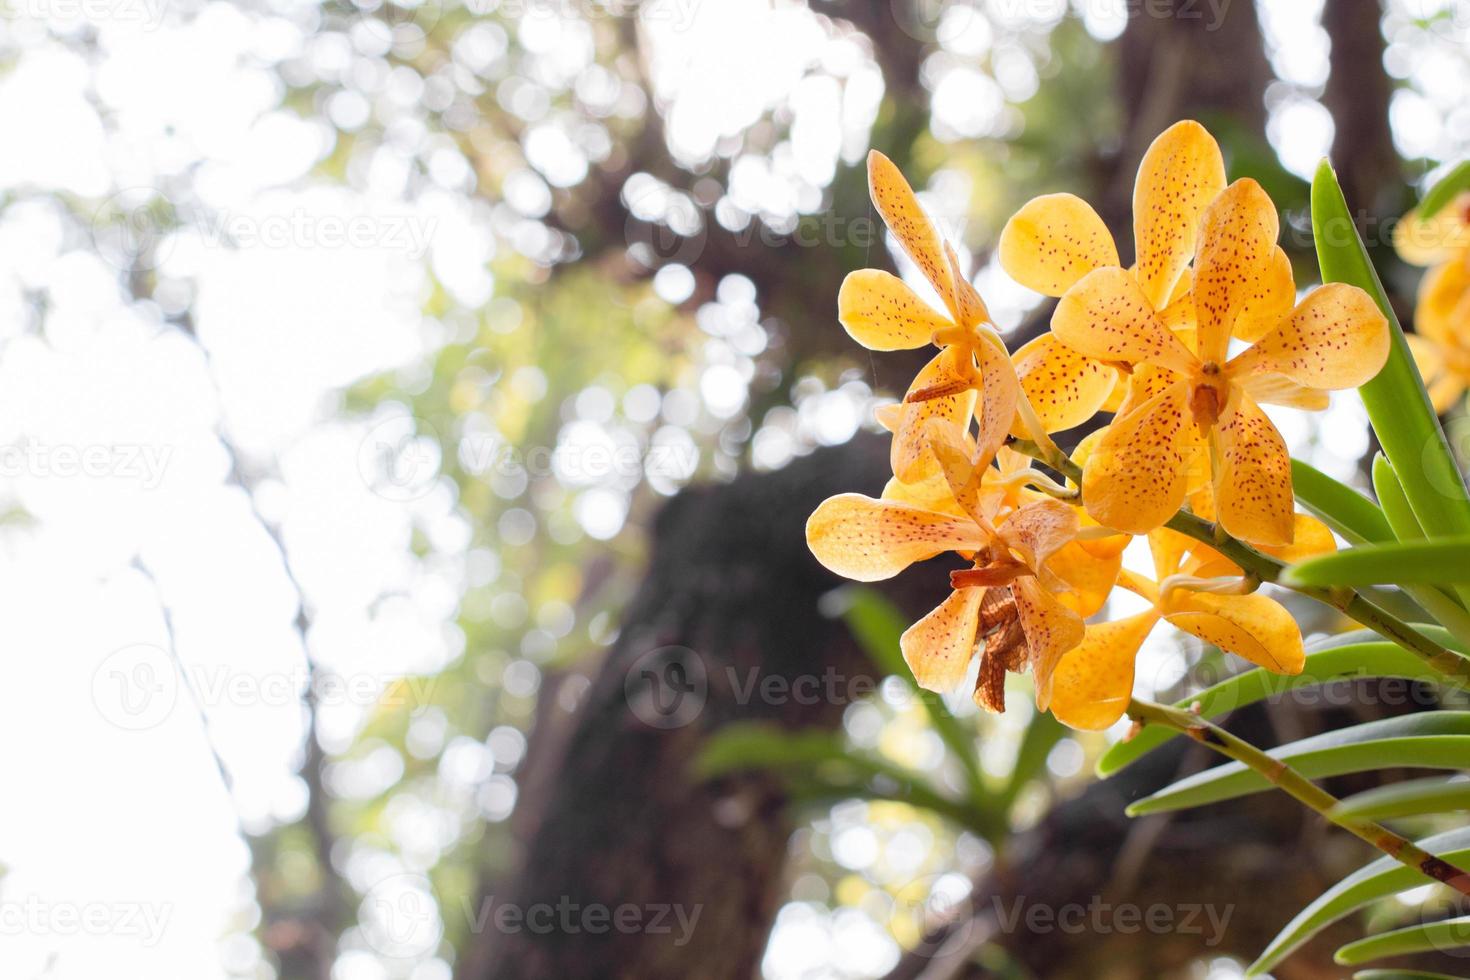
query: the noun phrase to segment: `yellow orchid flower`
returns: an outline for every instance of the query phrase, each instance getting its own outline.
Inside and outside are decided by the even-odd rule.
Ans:
[[[1192,295],[1198,330],[1193,345],[1180,338],[1158,313],[1140,279],[1118,268],[1099,268],[1082,277],[1061,297],[1051,327],[1061,342],[1099,361],[1124,361],[1157,369],[1139,391],[1134,391],[1094,450],[1083,473],[1083,496],[1088,513],[1108,528],[1142,534],[1160,526],[1179,509],[1189,490],[1189,468],[1199,450],[1207,446],[1219,523],[1230,534],[1259,545],[1289,545],[1295,532],[1290,462],[1284,439],[1260,407],[1260,402],[1320,407],[1321,392],[1359,386],[1380,371],[1389,353],[1388,322],[1364,291],[1341,283],[1321,286],[1293,307],[1294,291],[1276,259],[1279,220],[1274,205],[1256,181],[1242,178],[1229,186],[1203,211],[1196,247]],[[1249,317],[1248,332],[1260,335],[1250,347],[1227,359],[1229,343],[1243,317]]]
[[[1065,725],[1082,730],[1104,730],[1122,718],[1132,693],[1136,657],[1142,645],[1160,620],[1275,673],[1294,674],[1303,670],[1305,653],[1300,630],[1291,614],[1276,601],[1259,593],[1221,594],[1177,585],[1180,575],[1192,581],[1211,571],[1221,571],[1218,554],[1175,532],[1161,528],[1148,535],[1156,577],[1153,581],[1125,569],[1118,583],[1148,601],[1151,608],[1130,617],[1087,626],[1083,642],[1062,657],[1053,674],[1050,709]]]
[[[873,351],[916,349],[932,342],[942,349],[917,375],[901,407],[887,423],[894,433],[891,455],[892,472],[901,480],[914,483],[934,474],[937,463],[928,451],[925,433],[931,419],[966,426],[972,413],[981,424],[976,443],[982,452],[993,452],[1011,429],[1019,391],[1008,354],[998,336],[986,326],[991,320],[985,304],[959,266],[956,250],[942,239],[897,167],[883,154],[871,150],[867,161],[871,198],[888,228],[940,297],[946,311],[935,310],[894,274],[874,269],[857,270],[846,277],[838,293],[839,321],[857,342]]]
[[[1199,123],[1187,119],[1172,126],[1157,137],[1142,159],[1135,182],[1133,208],[1137,263],[1128,272],[1136,281],[1148,309],[1175,328],[1193,324],[1189,271],[1200,214],[1227,184],[1219,145]],[[1121,268],[1118,250],[1103,220],[1089,204],[1073,194],[1061,193],[1037,197],[1021,208],[1003,228],[997,252],[1001,266],[1020,284],[1049,296],[1060,297],[1094,269]],[[1050,432],[1081,425],[1102,409],[1116,409],[1120,399],[1119,366],[1131,366],[1124,357],[1105,362],[1085,355],[1047,334],[1017,350],[1014,359],[1023,389]]]
[[[1408,338],[1436,412],[1443,414],[1458,403],[1470,384],[1470,252],[1464,258],[1456,258],[1429,270],[1420,282],[1415,317],[1415,333]]]
[[[1394,229],[1394,244],[1400,256],[1408,263],[1430,267],[1420,283],[1415,312],[1415,334],[1408,337],[1416,361],[1428,387],[1430,399],[1440,415],[1456,405],[1470,385],[1470,192],[1462,193],[1428,220],[1411,211]]]

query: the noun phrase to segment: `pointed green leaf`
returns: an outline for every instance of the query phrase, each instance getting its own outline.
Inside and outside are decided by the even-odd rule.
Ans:
[[[1292,459],[1293,484],[1299,503],[1339,534],[1354,543],[1394,541],[1395,535],[1382,510],[1364,495],[1332,478],[1306,463]]]
[[[1442,952],[1470,948],[1470,915],[1410,926],[1384,933],[1346,944],[1338,949],[1333,957],[1341,965],[1357,965],[1388,957],[1429,952]]]
[[[1401,541],[1419,540],[1425,537],[1423,530],[1414,514],[1392,465],[1380,452],[1375,455],[1372,472],[1375,492],[1378,496],[1383,512],[1396,538]],[[1422,585],[1409,585],[1406,589],[1416,601],[1462,639],[1470,639],[1470,615],[1466,615],[1464,605],[1470,598],[1470,586],[1461,585],[1453,588],[1460,601],[1456,602],[1436,586],[1426,584]]]
[[[1267,754],[1286,763],[1309,780],[1387,767],[1459,769],[1470,765],[1470,712],[1440,710],[1398,716],[1328,732],[1273,749]],[[1128,806],[1127,813],[1132,816],[1186,809],[1268,790],[1273,786],[1264,777],[1240,763],[1230,762],[1190,776]]]
[[[1247,971],[1247,976],[1258,976],[1270,970],[1323,928],[1372,902],[1433,881],[1430,877],[1389,857],[1383,857],[1362,868],[1330,888],[1300,912],[1273,940]],[[1421,849],[1457,865],[1470,857],[1470,827],[1445,832],[1416,842]]]
[[[1373,298],[1390,322],[1392,346],[1388,361],[1381,373],[1359,389],[1373,426],[1388,458],[1397,464],[1406,495],[1421,526],[1432,537],[1470,535],[1470,497],[1408,347],[1406,339],[1364,247],[1332,167],[1324,159],[1314,178],[1311,193],[1314,237],[1324,282],[1342,282],[1361,287]]]
[[[1470,535],[1425,540],[1363,545],[1307,559],[1285,570],[1280,581],[1286,586],[1355,586],[1375,584],[1470,584]]]
[[[1470,809],[1470,780],[1456,777],[1429,777],[1377,787],[1343,799],[1332,811],[1332,816],[1376,821]]]
[[[1452,201],[1459,193],[1470,188],[1470,161],[1464,161],[1451,170],[1447,175],[1439,180],[1423,197],[1417,210],[1419,217],[1425,219],[1432,217]]]
[[[1365,630],[1345,635],[1334,645],[1318,644],[1307,656],[1303,671],[1296,675],[1280,675],[1258,668],[1241,673],[1209,687],[1177,703],[1177,707],[1186,708],[1197,702],[1203,717],[1215,718],[1244,706],[1300,689],[1347,678],[1392,677],[1434,682],[1439,677],[1418,658],[1392,643],[1375,639],[1363,641],[1376,635]],[[1103,754],[1097,765],[1098,775],[1109,776],[1179,735],[1162,726],[1148,726],[1128,740],[1116,743]]]

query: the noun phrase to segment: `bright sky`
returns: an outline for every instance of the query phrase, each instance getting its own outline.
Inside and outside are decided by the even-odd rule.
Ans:
[[[17,978],[195,980],[268,976],[251,933],[257,920],[242,832],[300,816],[305,790],[293,774],[301,748],[307,657],[293,628],[297,594],[262,516],[280,531],[315,620],[310,653],[319,671],[342,682],[322,693],[322,740],[343,749],[386,684],[406,673],[431,673],[459,655],[452,623],[461,592],[484,568],[463,554],[469,529],[446,488],[434,483],[434,446],[402,454],[410,423],[390,407],[368,420],[346,418],[339,397],[351,383],[386,370],[411,373],[448,335],[420,312],[431,273],[461,309],[483,306],[495,287],[486,265],[500,248],[537,245],[466,199],[473,176],[458,152],[433,144],[408,110],[433,94],[415,77],[374,73],[372,31],[313,33],[315,6],[283,0],[252,12],[221,2],[18,0],[0,31],[0,48],[16,62],[0,80],[0,193],[0,514],[0,575],[9,694],[0,721],[0,777],[11,804],[0,810],[0,975]],[[775,108],[793,113],[792,137],[772,153],[740,156],[719,218],[735,228],[755,212],[774,225],[815,210],[838,162],[860,160],[883,87],[859,40],[828,35],[805,9],[783,2],[669,0],[644,24],[675,155],[694,164]],[[917,41],[943,41],[932,67],[937,134],[946,139],[1007,135],[1039,79],[1035,54],[1019,37],[1054,22],[1065,4],[988,2],[912,28]],[[1314,100],[1327,71],[1317,3],[1266,3],[1280,93],[1271,135],[1288,166],[1305,173],[1330,141],[1331,121]],[[797,901],[784,911],[765,966],[770,977],[864,976],[897,954],[889,939],[865,916],[826,916]],[[1468,130],[1465,67],[1428,40],[1392,53],[1397,73],[1416,84],[1396,97],[1393,117],[1404,152],[1451,155]],[[731,278],[701,324],[714,338],[692,393],[695,411],[726,419],[743,410],[753,357],[765,345],[752,288]],[[343,92],[326,107],[332,124],[352,130],[371,113],[400,122],[344,190],[310,176],[336,143],[333,126],[283,107],[279,66],[357,78],[366,94]],[[576,183],[589,167],[589,143],[574,141],[529,85],[502,96],[529,120],[526,172],[506,183],[506,201],[524,217],[544,213],[551,187]],[[871,393],[856,381],[831,391],[807,385],[796,408],[768,418],[753,440],[756,464],[774,467],[807,445],[843,441],[857,429]],[[617,91],[591,62],[590,26],[541,13],[523,23],[517,43],[543,55],[544,86],[574,85],[590,105]],[[1291,442],[1331,470],[1348,471],[1362,444],[1362,410],[1345,398],[1320,421],[1280,415]],[[162,307],[128,302],[121,273],[160,224],[141,208],[159,187],[184,190],[183,232],[157,243]],[[853,812],[834,815],[834,858],[848,867],[921,871],[923,842],[897,832],[880,840]],[[358,886],[428,867],[446,841],[443,827],[405,822],[398,856],[368,855],[346,869]],[[334,980],[444,980],[448,967],[431,957],[386,961],[352,937]],[[606,539],[622,527],[628,490],[565,474],[584,533]],[[396,779],[403,762],[391,751],[333,771],[341,795],[371,794]],[[580,397],[566,440],[607,440],[605,395]],[[1034,300],[990,268],[978,277],[998,316],[1013,319]],[[474,28],[458,42],[465,64],[496,58],[507,42],[499,28]],[[1076,4],[1100,38],[1117,34],[1121,1]],[[242,451],[238,465],[259,488],[253,503],[234,481],[219,429]],[[677,303],[693,286],[686,269],[661,273],[658,294]],[[188,309],[198,341],[164,326],[160,316]],[[659,412],[657,391],[624,401],[629,417]],[[443,779],[483,779],[472,750]],[[409,162],[426,157],[432,181],[409,192]],[[91,213],[126,219],[129,233],[87,227]],[[966,203],[936,192],[924,198],[941,218]],[[409,550],[414,526],[436,543],[431,561]],[[96,56],[81,55],[83,19],[99,32]],[[691,436],[672,424],[662,437],[682,447]],[[678,206],[651,186],[649,208]]]

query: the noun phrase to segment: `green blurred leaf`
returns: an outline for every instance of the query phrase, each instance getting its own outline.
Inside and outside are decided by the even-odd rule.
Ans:
[[[1470,780],[1454,777],[1429,777],[1377,787],[1343,799],[1333,810],[1333,815],[1374,821],[1470,809]]]
[[[1432,682],[1441,679],[1417,657],[1393,643],[1374,639],[1362,642],[1376,635],[1365,630],[1344,635],[1331,646],[1320,644],[1307,655],[1303,671],[1296,675],[1278,675],[1260,668],[1249,670],[1211,686],[1176,703],[1177,707],[1186,708],[1198,701],[1202,717],[1213,718],[1253,703],[1298,689],[1349,678],[1390,677]],[[1160,726],[1148,726],[1128,740],[1116,743],[1105,752],[1097,764],[1097,773],[1105,778],[1176,737],[1178,733]]]
[[[1387,456],[1395,463],[1406,495],[1420,524],[1430,537],[1470,535],[1470,497],[1409,350],[1406,339],[1364,247],[1331,166],[1325,159],[1316,172],[1312,189],[1312,213],[1315,242],[1324,282],[1342,282],[1361,287],[1372,297],[1389,320],[1392,346],[1388,361],[1381,373],[1359,389],[1374,429]]]
[[[1447,175],[1439,180],[1423,197],[1417,210],[1420,218],[1424,219],[1431,218],[1445,207],[1461,192],[1470,188],[1470,159],[1454,167]]]
[[[1050,752],[1068,731],[1051,713],[1038,711],[1034,713],[1026,728],[1016,755],[1012,771],[1003,790],[999,795],[998,802],[1002,812],[1007,812],[1028,784],[1044,771]]]
[[[893,799],[932,811],[991,839],[997,833],[992,816],[957,801],[930,783],[923,775],[875,755],[850,749],[839,733],[822,730],[794,732],[767,721],[730,724],[712,736],[694,759],[694,774],[703,780],[741,771],[759,769],[775,772],[785,777],[796,795],[837,797],[854,796]]]
[[[1470,583],[1470,534],[1427,541],[1423,540],[1363,545],[1308,559],[1285,570],[1281,578],[1282,584],[1290,586],[1354,586],[1376,584],[1445,584]]]
[[[1470,765],[1470,712],[1440,710],[1393,717],[1328,732],[1272,749],[1268,754],[1274,759],[1284,761],[1306,778],[1315,779],[1387,767],[1456,769]],[[1240,762],[1230,762],[1196,774],[1131,804],[1126,811],[1132,816],[1186,809],[1270,790],[1273,784]]]
[[[1335,531],[1354,543],[1392,541],[1395,536],[1383,512],[1370,499],[1300,460],[1292,459],[1293,483],[1297,498],[1301,504]]]
[[[1270,970],[1323,928],[1372,902],[1433,881],[1430,877],[1389,857],[1383,857],[1362,868],[1330,888],[1300,912],[1271,942],[1263,953],[1248,969],[1247,976],[1258,976]],[[1451,863],[1458,863],[1470,858],[1470,828],[1459,828],[1416,842],[1420,848]]]
[[[1362,939],[1342,946],[1335,952],[1334,961],[1343,965],[1357,965],[1392,956],[1470,948],[1470,916],[1413,925]]]
[[[883,673],[901,678],[923,705],[935,730],[958,760],[966,773],[969,795],[977,808],[994,808],[985,786],[972,727],[962,724],[947,707],[941,695],[921,688],[903,658],[900,647],[900,638],[907,625],[900,610],[873,589],[854,587],[843,591],[847,602],[843,617],[866,654]]]

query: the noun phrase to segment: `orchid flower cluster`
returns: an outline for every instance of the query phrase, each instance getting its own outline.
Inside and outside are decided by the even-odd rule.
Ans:
[[[1009,220],[998,241],[999,264],[1022,285],[1057,299],[1048,333],[1010,353],[982,301],[893,162],[874,151],[867,162],[872,201],[898,243],[932,287],[942,308],[933,307],[891,273],[869,269],[850,273],[839,292],[839,320],[858,344],[879,351],[937,347],[900,403],[880,407],[877,421],[892,434],[891,479],[879,499],[849,492],[826,500],[807,521],[808,546],[826,568],[857,581],[885,580],[917,561],[954,551],[966,565],[950,573],[949,596],[902,635],[902,652],[919,685],[939,692],[956,688],[980,656],[974,698],[984,709],[1003,712],[1008,673],[1031,673],[1037,706],[1077,729],[1102,730],[1122,718],[1132,694],[1135,656],[1159,620],[1277,673],[1301,672],[1304,640],[1292,616],[1215,548],[1166,527],[1182,508],[1214,523],[1220,533],[1292,562],[1336,547],[1329,529],[1296,510],[1287,446],[1261,404],[1322,409],[1329,391],[1359,386],[1382,369],[1390,349],[1389,324],[1369,296],[1356,287],[1333,283],[1312,290],[1299,300],[1273,202],[1253,179],[1227,183],[1221,149],[1202,125],[1184,120],[1161,134],[1142,159],[1132,200],[1136,263],[1126,268],[1101,217],[1071,193],[1038,196]],[[1147,611],[1121,619],[1098,621],[1116,587],[1143,597]],[[1146,536],[1154,567],[1153,580],[1123,567],[1123,551],[1134,536]],[[1064,457],[1050,434],[1082,426],[1104,411],[1113,416]]]

